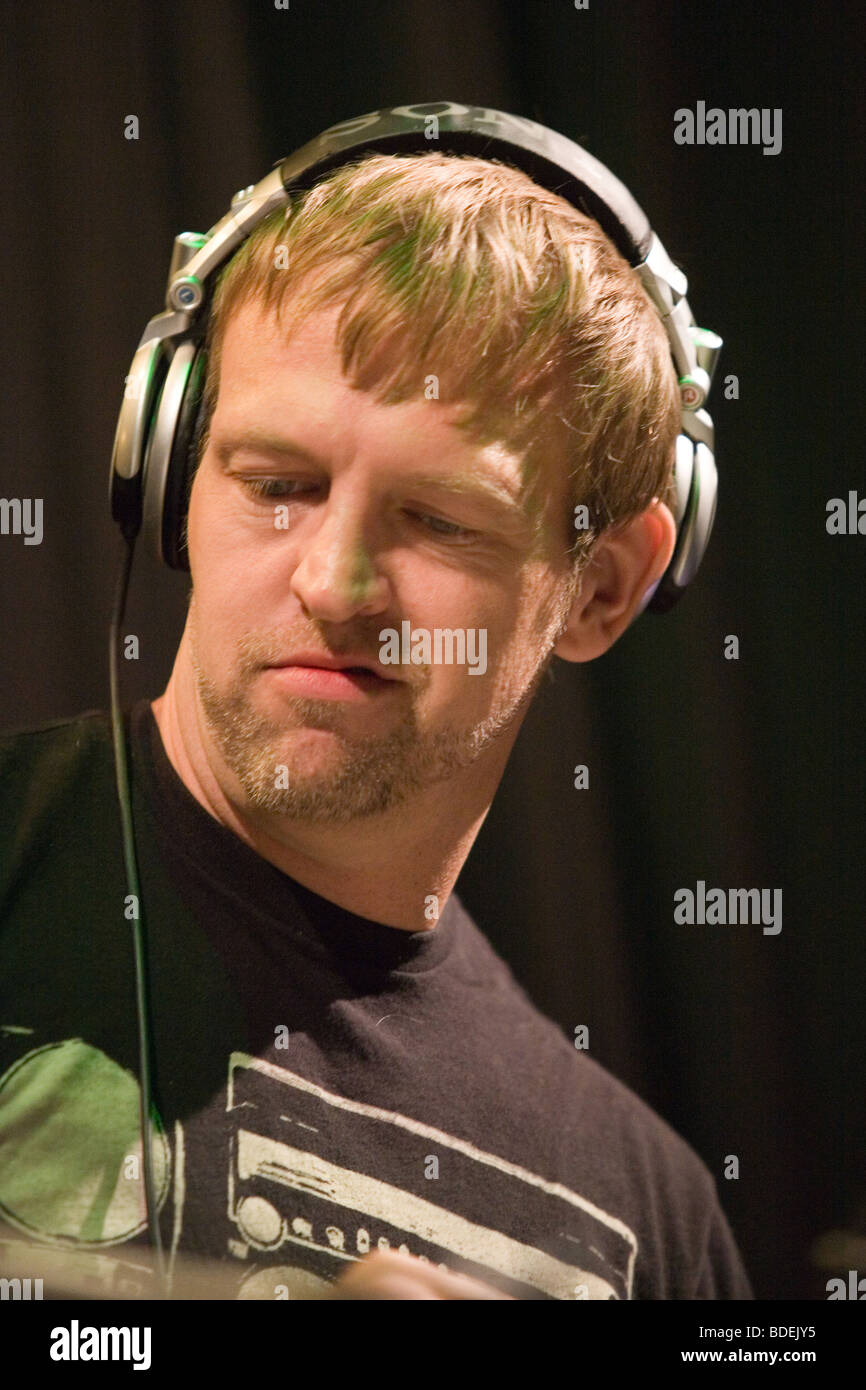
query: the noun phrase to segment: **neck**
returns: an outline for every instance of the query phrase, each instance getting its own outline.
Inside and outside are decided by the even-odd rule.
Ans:
[[[502,739],[475,763],[446,780],[425,788],[397,807],[344,824],[317,824],[251,808],[237,780],[214,746],[195,693],[194,680],[182,681],[176,666],[165,692],[151,704],[167,757],[180,779],[204,809],[265,859],[315,893],[356,914],[396,928],[414,932],[434,929],[489,809],[517,730]]]

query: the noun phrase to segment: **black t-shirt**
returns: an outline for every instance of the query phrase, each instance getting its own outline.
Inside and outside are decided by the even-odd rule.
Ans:
[[[402,1249],[494,1285],[519,1298],[737,1299],[754,1296],[707,1167],[669,1126],[539,1012],[453,893],[433,930],[411,933],[359,917],[307,889],[258,855],[196,802],[169,762],[149,703],[143,700],[128,714],[134,818],[147,944],[154,1046],[155,1162],[161,1237],[170,1264],[178,1252],[229,1262],[238,1297],[317,1296],[354,1260],[379,1247]],[[136,1252],[148,1243],[140,1162],[138,1056],[133,946],[108,715],[91,713],[0,738],[0,1237],[99,1251],[106,1292],[136,1280]]]

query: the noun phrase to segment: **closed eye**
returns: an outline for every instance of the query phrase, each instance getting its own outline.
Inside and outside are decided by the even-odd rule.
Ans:
[[[428,525],[433,532],[445,539],[467,540],[479,535],[477,531],[471,530],[437,517],[417,513],[407,512],[407,514],[424,525]],[[443,531],[437,530],[437,527],[445,527],[450,529]]]
[[[315,490],[315,486],[303,485],[299,480],[274,478],[268,479],[240,478],[242,485],[255,497],[265,500],[296,497],[307,491]],[[437,536],[445,540],[466,541],[478,536],[478,532],[442,518],[430,515],[413,512],[407,509],[406,514]]]
[[[240,480],[243,486],[256,497],[265,498],[275,498],[298,495],[294,492],[282,491],[278,489],[287,489],[295,485],[298,480],[276,479],[263,479],[241,478]]]

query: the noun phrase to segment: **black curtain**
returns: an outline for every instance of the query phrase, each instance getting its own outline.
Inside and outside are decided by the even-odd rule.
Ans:
[[[107,705],[107,627],[117,543],[107,509],[108,463],[124,377],[145,321],[161,307],[173,235],[209,228],[227,208],[231,194],[331,123],[386,105],[447,99],[508,110],[539,120],[582,142],[626,183],[689,278],[691,307],[726,343],[713,396],[721,487],[716,527],[704,569],[680,606],[666,617],[644,616],[604,659],[577,668],[556,660],[522,730],[495,802],[457,885],[465,903],[537,1003],[568,1033],[587,1024],[591,1053],[660,1112],[708,1162],[760,1298],[825,1297],[825,1283],[866,1237],[862,1060],[864,954],[860,882],[863,860],[863,537],[826,534],[826,503],[861,484],[862,158],[864,122],[857,7],[711,6],[596,0],[580,11],[568,0],[293,0],[285,10],[263,0],[127,0],[126,5],[37,0],[3,14],[3,272],[0,495],[44,500],[43,544],[0,534],[3,648],[0,723],[4,730]],[[125,630],[139,634],[142,657],[124,671],[126,700],[162,692],[186,612],[187,581],[139,550]],[[703,878],[707,885],[783,889],[783,931],[770,937],[757,926],[687,927],[673,923],[673,894]],[[696,105],[782,109],[783,148],[676,145],[674,111]],[[589,789],[573,788],[574,766],[589,765]],[[139,117],[139,139],[124,139],[126,116]],[[739,660],[724,659],[727,636],[739,637]],[[723,398],[726,375],[737,375],[739,398]],[[739,1178],[725,1177],[727,1155],[739,1157]]]

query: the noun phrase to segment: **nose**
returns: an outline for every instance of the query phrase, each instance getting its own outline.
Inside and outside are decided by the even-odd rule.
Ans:
[[[373,615],[387,608],[390,601],[390,586],[386,577],[378,568],[365,531],[363,515],[346,501],[339,503],[334,499],[333,491],[312,522],[312,533],[298,538],[301,554],[291,579],[291,587],[309,617],[335,623],[345,622],[357,616]]]

